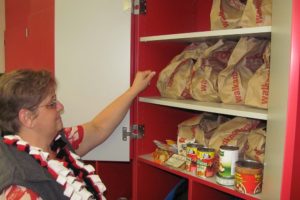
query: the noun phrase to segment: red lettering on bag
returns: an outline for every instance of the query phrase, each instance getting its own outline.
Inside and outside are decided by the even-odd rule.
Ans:
[[[263,154],[265,152],[256,148],[258,147],[255,147],[254,151],[257,156],[259,156]]]
[[[220,10],[219,14],[221,22],[224,28],[228,27],[229,25],[226,19],[224,11],[222,6],[220,6]]]
[[[258,121],[254,121],[254,122],[246,124],[245,126],[235,130],[230,133],[227,137],[223,139],[222,143],[225,145],[226,145],[239,134],[239,133],[248,131],[254,128],[258,125],[259,122]]]
[[[264,95],[263,95],[261,100],[261,104],[267,104],[268,102],[268,96]]]
[[[261,104],[268,104],[269,90],[269,80],[270,76],[269,69],[267,69],[267,77],[265,83],[261,86],[262,94]]]
[[[262,0],[254,0],[255,4],[256,12],[256,22],[257,24],[262,23],[263,23],[263,19],[261,7],[262,7]]]
[[[254,149],[255,154],[255,158],[257,161],[261,161],[261,157],[263,156],[264,152],[264,150],[258,150],[257,147]]]
[[[242,102],[242,99],[239,87],[238,75],[237,71],[234,71],[232,74],[233,84],[232,89],[235,99],[236,103],[238,103]]]
[[[207,80],[201,80],[200,85],[200,91],[202,92],[206,92],[207,90]]]

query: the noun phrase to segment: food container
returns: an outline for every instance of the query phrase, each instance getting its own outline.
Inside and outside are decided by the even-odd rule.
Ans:
[[[256,194],[261,192],[262,190],[263,169],[263,164],[260,163],[255,161],[247,160],[242,160],[244,161],[240,161],[236,162],[235,172],[235,189],[240,192],[242,193],[251,194]]]
[[[202,177],[210,177],[214,175],[214,169],[215,153],[215,149],[211,148],[203,147],[198,147],[197,154],[197,170],[196,175]]]
[[[234,178],[235,170],[235,164],[238,159],[238,152],[239,148],[235,146],[231,146],[223,145],[221,147],[220,145],[219,158],[219,164],[218,173],[221,177],[228,178]]]
[[[197,151],[198,147],[202,146],[202,145],[195,143],[188,143],[186,149],[187,156],[186,161],[186,170],[190,172],[196,173],[197,165]]]

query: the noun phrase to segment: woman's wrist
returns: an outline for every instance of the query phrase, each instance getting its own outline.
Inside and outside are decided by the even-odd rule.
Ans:
[[[138,95],[140,91],[138,90],[132,86],[127,90],[127,93],[131,96],[133,97],[131,98],[134,98]]]

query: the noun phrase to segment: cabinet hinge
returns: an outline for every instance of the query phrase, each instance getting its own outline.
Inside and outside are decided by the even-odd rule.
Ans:
[[[146,14],[146,0],[132,0],[132,14],[136,15],[145,14]]]
[[[127,141],[127,138],[128,136],[133,139],[141,139],[144,135],[144,125],[133,125],[130,130],[131,131],[127,131],[127,127],[123,127],[122,131],[122,135],[123,141]]]

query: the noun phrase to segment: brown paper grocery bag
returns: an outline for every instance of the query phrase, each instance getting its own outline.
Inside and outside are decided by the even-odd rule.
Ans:
[[[226,68],[219,73],[218,80],[218,89],[221,100],[225,103],[234,104],[244,104],[249,79],[251,78],[256,71],[263,63],[263,53],[267,44],[268,44],[268,40],[261,39],[257,39],[252,37],[242,37],[234,49],[231,55]]]
[[[220,102],[221,100],[218,93],[217,80],[219,72],[225,68],[227,64],[229,58],[237,42],[232,41],[228,41],[220,39],[216,44],[206,49],[202,55],[197,61],[194,66],[195,73],[193,73],[191,85],[190,89],[190,93],[192,98],[199,101],[210,102]]]
[[[266,139],[266,132],[264,128],[260,128],[253,130],[248,134],[247,139],[247,145],[245,153],[245,158],[248,159],[254,160],[259,162],[262,163],[264,162],[265,149]]]
[[[210,137],[211,132],[218,127],[219,123],[220,123],[219,116],[214,114],[206,113],[202,113],[199,115],[197,115],[184,121],[179,124],[178,125],[178,131],[177,140],[178,150],[179,154],[183,155],[184,154],[184,150],[183,145],[185,145],[188,143],[194,143],[194,142],[201,145],[206,146],[208,145],[207,137]]]
[[[178,124],[177,140],[178,154],[181,155],[186,156],[186,144],[191,143],[195,143],[196,138],[197,136],[198,144],[204,145],[205,141],[204,133],[203,129],[202,131],[199,125],[203,117],[201,114],[194,117],[188,119]]]
[[[272,0],[247,0],[247,2],[241,19],[239,23],[239,26],[244,27],[266,26],[270,26],[272,22]]]
[[[189,45],[183,52],[176,56],[172,59],[169,65],[168,65],[160,72],[157,83],[157,87],[161,95],[161,96],[170,98],[179,99],[185,99],[190,98],[189,89],[191,82],[191,78],[193,71],[193,66],[200,55],[205,49],[209,47],[207,43],[203,42],[202,43]]]
[[[248,83],[248,86],[245,98],[245,104],[248,105],[261,108],[267,109],[268,107],[269,88],[270,74],[270,53],[271,49],[270,47],[270,43],[269,43],[266,48],[263,56],[264,60],[264,64],[259,68],[251,78]]]
[[[212,136],[209,141],[209,148],[214,148],[217,152],[222,144],[223,145],[238,146],[241,154],[244,153],[246,147],[247,139],[247,134],[258,126],[260,121],[259,120],[249,119],[241,117],[236,117],[222,124],[216,129],[214,134]]]
[[[243,1],[237,0],[213,0],[212,8],[211,11],[210,16],[211,26],[211,30],[226,29],[235,28],[239,27],[239,24],[245,8],[245,3],[244,5]]]

